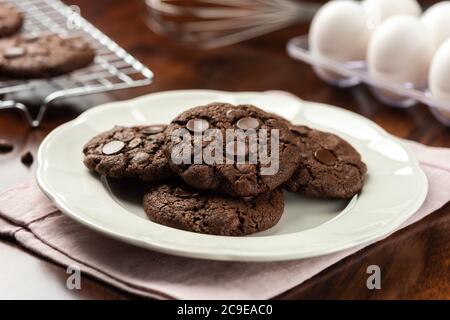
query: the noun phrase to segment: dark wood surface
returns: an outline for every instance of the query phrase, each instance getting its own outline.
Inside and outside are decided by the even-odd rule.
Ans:
[[[101,95],[73,99],[51,109],[41,128],[31,131],[16,111],[0,111],[0,138],[8,139],[16,145],[14,152],[0,156],[0,191],[12,187],[33,177],[35,167],[27,168],[20,163],[20,156],[28,150],[35,154],[40,142],[53,128],[75,117],[86,108],[108,101],[126,99],[147,93],[165,90],[194,88],[238,91],[247,90],[268,90],[277,89],[289,91],[304,99],[336,105],[359,113],[373,120],[394,135],[434,146],[450,147],[450,129],[437,122],[424,106],[419,105],[407,110],[399,110],[388,107],[375,100],[368,89],[364,86],[343,90],[331,87],[321,82],[307,65],[289,58],[284,50],[288,38],[307,32],[308,24],[301,24],[240,44],[210,51],[199,51],[177,47],[150,32],[143,20],[143,9],[141,1],[105,0],[75,0],[67,3],[79,5],[84,16],[155,72],[156,78],[151,86]],[[279,296],[278,298],[298,299],[321,298],[356,299],[375,298],[379,299],[402,298],[423,299],[450,298],[450,203],[419,223],[409,227],[383,241],[369,247],[327,269],[303,284]],[[65,286],[66,274],[64,269],[32,255],[22,249],[13,242],[5,239],[0,242],[0,298],[126,299],[132,296],[103,284],[94,279],[83,278],[82,290],[68,291]],[[382,271],[382,289],[371,291],[366,288],[366,267],[373,264],[379,265]],[[433,2],[425,1],[425,6]]]

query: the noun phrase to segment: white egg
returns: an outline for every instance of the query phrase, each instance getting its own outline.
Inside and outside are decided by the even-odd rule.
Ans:
[[[374,29],[387,19],[395,15],[410,15],[415,17],[419,17],[421,15],[422,11],[420,6],[416,0],[364,0],[362,3],[363,7],[368,15],[369,27]]]
[[[440,103],[445,106],[450,106],[450,37],[442,44],[436,52],[434,56],[430,67],[429,80],[429,89],[433,97]],[[450,111],[445,113],[450,120]]]
[[[409,83],[421,88],[426,85],[429,67],[434,50],[434,42],[430,36],[428,31],[418,18],[404,15],[398,15],[388,19],[379,26],[375,31],[369,43],[367,58],[367,67],[370,75],[373,79],[381,81],[390,81],[398,83]]]
[[[309,34],[309,45],[312,56],[317,59],[324,58],[340,62],[364,61],[371,32],[367,26],[366,15],[359,2],[348,0],[335,0],[329,2],[320,8],[313,19]],[[315,67],[314,69],[320,78],[329,83],[343,87],[351,86],[359,82],[359,79],[354,77],[346,77],[341,75],[319,67]]]
[[[342,62],[349,61],[364,60],[365,58],[370,32],[367,26],[365,13],[359,2],[347,0],[336,0],[329,2],[320,8],[313,19],[309,35],[309,44],[312,54],[318,56],[323,57]]]
[[[450,1],[442,1],[432,6],[426,11],[422,17],[422,21],[425,25],[430,31],[435,39],[436,47],[439,47],[446,39],[450,38]]]

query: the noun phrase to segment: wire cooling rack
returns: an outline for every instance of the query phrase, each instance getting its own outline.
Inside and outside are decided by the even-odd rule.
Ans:
[[[89,42],[96,51],[96,57],[93,63],[89,66],[66,75],[47,79],[17,80],[0,80],[0,97],[11,94],[18,94],[31,91],[43,86],[51,88],[43,100],[36,117],[32,117],[27,106],[22,103],[12,100],[6,100],[0,101],[0,109],[9,109],[14,108],[22,111],[26,119],[33,128],[39,126],[49,106],[56,100],[85,95],[146,85],[152,82],[153,74],[150,70],[90,23],[79,14],[79,8],[75,6],[68,6],[57,0],[0,0],[0,3],[9,3],[22,11],[25,17],[23,33],[38,35],[48,33],[54,33],[64,36],[79,36]]]

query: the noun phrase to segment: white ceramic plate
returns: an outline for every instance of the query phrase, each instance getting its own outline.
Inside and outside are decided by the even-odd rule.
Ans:
[[[424,201],[427,191],[427,181],[414,156],[401,142],[364,117],[339,108],[303,101],[287,93],[275,91],[258,93],[252,92],[235,93],[204,90],[186,90],[157,93],[132,100],[107,104],[89,110],[76,119],[57,128],[45,140],[39,149],[37,179],[40,187],[61,211],[85,225],[115,238],[142,247],[167,253],[190,257],[219,260],[262,261],[291,260],[328,254],[381,238],[391,232],[415,212]],[[167,123],[179,113],[191,107],[209,103],[214,101],[255,104],[268,111],[280,114],[293,122],[333,132],[348,140],[361,154],[368,167],[368,177],[362,193],[350,201],[312,199],[293,194],[286,194],[284,215],[276,226],[264,232],[245,237],[230,237],[206,235],[174,229],[151,222],[144,214],[138,188],[99,178],[89,172],[82,163],[82,147],[91,137],[116,125],[130,125]]]

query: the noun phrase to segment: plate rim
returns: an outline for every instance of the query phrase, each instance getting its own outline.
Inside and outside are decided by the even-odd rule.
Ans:
[[[397,230],[399,226],[415,213],[424,202],[428,193],[428,181],[415,154],[411,150],[401,139],[390,134],[377,124],[361,115],[354,112],[331,105],[321,103],[305,101],[288,92],[275,90],[265,91],[242,91],[234,92],[215,90],[188,89],[190,90],[171,90],[147,94],[132,99],[109,102],[92,108],[84,112],[74,119],[59,126],[46,136],[39,148],[37,159],[36,181],[41,190],[61,212],[89,228],[120,241],[144,248],[178,256],[211,260],[228,261],[263,262],[276,261],[288,261],[316,257],[334,253],[377,241],[384,238]],[[259,252],[243,254],[232,249],[222,248],[219,253],[213,253],[209,251],[194,249],[187,247],[182,250],[178,247],[167,243],[162,244],[147,240],[139,240],[96,224],[70,209],[60,198],[54,196],[50,186],[45,183],[44,160],[45,146],[59,133],[83,121],[91,115],[119,104],[134,103],[144,100],[150,96],[155,96],[185,93],[204,94],[240,95],[253,94],[266,94],[264,93],[276,92],[290,95],[303,104],[316,105],[346,113],[358,118],[373,128],[384,137],[397,142],[406,151],[422,182],[422,191],[409,210],[393,219],[391,223],[380,232],[356,243],[350,243],[329,249],[306,251],[296,254],[282,252],[267,254]],[[318,227],[315,227],[304,231],[309,231]]]

